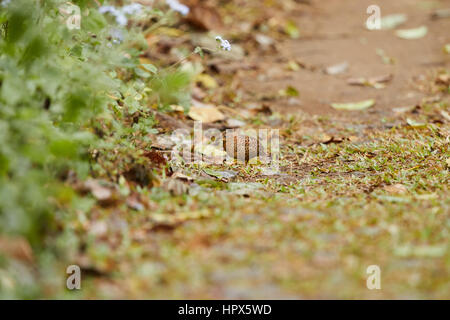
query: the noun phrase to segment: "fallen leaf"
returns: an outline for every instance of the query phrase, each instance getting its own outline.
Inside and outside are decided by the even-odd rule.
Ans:
[[[263,34],[256,34],[254,37],[257,43],[263,47],[268,47],[274,44],[274,40],[270,37]]]
[[[200,74],[198,74],[195,78],[195,82],[201,85],[205,88],[208,89],[213,89],[218,87],[217,83],[215,79],[209,75],[204,73]]]
[[[185,108],[183,106],[179,105],[171,105],[169,106],[172,111],[175,112],[184,112]]]
[[[335,75],[343,73],[348,69],[349,65],[348,61],[334,65],[330,66],[325,69],[325,73],[331,75]]]
[[[381,29],[386,30],[393,29],[407,21],[407,15],[405,14],[391,14],[393,15],[388,15],[381,18]]]
[[[301,69],[301,65],[296,61],[292,60],[288,62],[287,66],[288,70],[295,71],[297,71]]]
[[[346,139],[342,138],[331,136],[327,134],[323,134],[321,137],[320,142],[318,143],[325,144],[336,143],[340,143],[344,141]]]
[[[444,53],[449,54],[450,54],[450,44],[446,44],[443,49]]]
[[[226,119],[225,118],[224,114],[221,112],[215,107],[211,105],[207,105],[209,106],[194,106],[190,108],[188,115],[191,119],[198,121],[201,121],[205,123],[210,123],[222,120]]]
[[[295,97],[299,96],[299,91],[295,88],[291,86],[286,87],[288,88],[279,91],[279,95],[283,97]]]
[[[405,113],[410,112],[416,109],[416,106],[414,105],[410,106],[407,106],[403,107],[393,108],[393,111],[398,114],[402,114]]]
[[[450,85],[450,74],[444,73],[446,74],[441,74],[437,76],[436,81],[435,79],[436,84],[448,86]]]
[[[207,31],[211,30],[215,30],[217,31],[223,29],[223,24],[222,19],[220,15],[217,10],[213,7],[199,4],[196,4],[192,6],[191,5],[189,13],[187,17],[187,21],[191,24],[196,27]]]
[[[386,83],[392,80],[393,76],[392,74],[387,74],[389,75],[377,76],[379,77],[363,78],[351,78],[347,80],[347,83],[351,85],[366,86],[374,87],[374,88],[378,89],[383,88],[385,87],[384,83]]]
[[[341,110],[363,110],[371,107],[375,104],[375,100],[373,99],[368,99],[370,100],[359,101],[361,102],[349,103],[332,103],[331,105],[334,109]]]
[[[428,29],[426,26],[422,26],[417,28],[411,29],[402,29],[398,30],[395,32],[396,36],[402,39],[410,40],[422,38],[423,37],[427,35]]]
[[[228,170],[214,170],[207,168],[203,169],[203,171],[209,175],[217,178],[225,182],[226,182],[233,178],[237,176],[237,172],[236,171]]]
[[[285,24],[284,29],[284,31],[287,35],[293,39],[295,39],[299,38],[300,34],[299,30],[295,22],[291,21],[289,21]]]
[[[423,128],[427,126],[427,124],[422,122],[419,122],[413,119],[409,118],[407,118],[406,121],[409,126],[416,128]]]
[[[434,19],[439,19],[446,18],[450,18],[450,8],[446,8],[444,9],[440,9],[433,12],[431,16],[433,20]]]
[[[172,178],[176,178],[181,180],[190,181],[194,181],[194,178],[186,175],[181,172],[182,171],[178,171],[174,173],[173,173],[171,177]]]
[[[443,117],[448,121],[450,121],[450,114],[443,110],[440,111],[442,112],[440,112]]]

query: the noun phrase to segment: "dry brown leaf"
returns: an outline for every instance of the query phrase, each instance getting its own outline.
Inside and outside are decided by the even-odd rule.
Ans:
[[[193,181],[194,179],[195,178],[186,175],[180,171],[176,171],[171,177],[171,178],[175,179],[175,178],[186,181]]]
[[[414,105],[410,106],[409,106],[393,108],[393,111],[397,114],[401,114],[411,112],[413,111],[418,107]]]
[[[210,123],[222,120],[226,119],[225,118],[224,114],[217,109],[216,107],[212,106],[208,106],[204,105],[206,106],[195,106],[191,107],[189,111],[188,116],[194,120],[199,121],[201,121],[205,123]]]
[[[327,134],[323,134],[319,143],[324,144],[336,143],[340,143],[344,141],[345,139],[346,138],[340,137],[331,136]]]
[[[436,79],[436,84],[446,85],[450,85],[450,74],[440,74]]]
[[[221,16],[215,8],[209,6],[198,4],[196,4],[192,6],[191,5],[189,13],[187,17],[187,21],[192,25],[203,30],[209,31],[210,30],[215,30],[217,31],[223,29],[223,24]]]
[[[382,88],[384,87],[383,83],[386,83],[392,80],[393,77],[391,73],[387,75],[379,76],[375,77],[367,78],[360,77],[362,78],[351,78],[347,80],[347,83],[351,85],[366,86],[370,86],[376,88]]]
[[[442,112],[440,112],[443,117],[448,121],[450,121],[450,114],[447,112],[443,110],[440,111]]]

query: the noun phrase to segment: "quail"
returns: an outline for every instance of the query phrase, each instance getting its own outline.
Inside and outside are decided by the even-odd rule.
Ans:
[[[263,158],[267,158],[267,154],[266,147],[263,142],[263,141],[258,138],[253,137],[241,134],[234,131],[227,131],[227,133],[223,135],[223,147],[229,156],[235,159],[239,160],[243,162],[247,162],[251,159],[257,157]]]

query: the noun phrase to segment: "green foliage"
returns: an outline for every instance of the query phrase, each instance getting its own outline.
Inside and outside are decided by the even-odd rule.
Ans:
[[[0,231],[10,233],[18,233],[26,236],[36,244],[40,241],[42,232],[51,227],[55,210],[49,203],[54,202],[58,203],[60,199],[54,198],[61,183],[55,178],[63,174],[70,168],[74,168],[82,176],[88,173],[87,148],[94,138],[91,133],[83,128],[94,115],[105,109],[107,101],[100,93],[107,90],[109,84],[101,67],[94,68],[70,52],[87,36],[78,32],[74,37],[58,19],[57,12],[40,5],[39,2],[14,1],[1,14],[2,20],[7,20],[7,32],[0,42],[0,132],[0,168]]]
[[[175,72],[168,72],[162,73],[151,80],[150,85],[154,91],[159,103],[165,106],[173,104],[179,103],[184,106],[188,106],[190,99],[190,93],[188,86],[191,80],[189,74],[185,72],[181,71]]]
[[[140,65],[139,56],[145,46],[145,40],[137,33],[123,28],[119,31],[125,39],[120,44],[113,42],[111,32],[117,27],[105,19],[91,1],[74,1],[80,6],[82,14],[81,29],[69,30],[57,9],[64,1],[59,0],[47,1],[16,0],[0,10],[0,21],[4,27],[0,41],[0,232],[19,234],[28,238],[33,245],[38,247],[43,244],[45,234],[55,226],[58,217],[72,211],[73,203],[78,200],[74,192],[67,193],[64,178],[70,173],[82,179],[99,167],[92,164],[88,150],[95,148],[106,153],[114,148],[123,147],[124,153],[139,157],[139,152],[134,153],[135,139],[145,139],[154,122],[147,109],[154,99],[162,104],[186,102],[188,98],[187,89],[190,79],[181,72],[161,72],[153,65]],[[128,121],[137,115],[139,121]]]

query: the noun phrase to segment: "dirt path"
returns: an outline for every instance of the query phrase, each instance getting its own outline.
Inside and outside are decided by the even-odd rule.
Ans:
[[[294,113],[299,110],[314,114],[328,115],[332,114],[353,117],[351,112],[337,111],[330,107],[331,102],[353,102],[369,99],[376,99],[376,106],[368,112],[358,113],[358,117],[369,116],[379,118],[391,114],[393,108],[418,104],[426,94],[420,89],[420,81],[430,77],[432,72],[450,66],[450,58],[444,54],[442,49],[450,40],[450,19],[431,20],[430,16],[434,9],[427,9],[417,1],[406,0],[394,1],[378,1],[382,16],[400,13],[407,14],[408,20],[400,28],[414,28],[424,25],[430,30],[424,38],[415,40],[404,40],[396,37],[393,30],[383,30],[369,31],[363,26],[369,16],[365,11],[374,1],[341,0],[343,1],[314,1],[296,16],[302,35],[300,39],[288,41],[279,45],[277,55],[270,54],[264,57],[253,57],[253,62],[260,66],[257,70],[243,73],[242,80],[244,90],[252,95],[259,93],[276,92],[289,86],[295,87],[300,93],[299,99],[287,99],[268,102],[270,106],[279,112]],[[349,86],[346,80],[350,78],[386,76],[392,74],[394,79],[383,89],[378,90],[370,87]],[[348,62],[348,69],[341,74],[335,75],[324,74],[325,67]],[[286,71],[286,66],[288,61],[296,61],[305,67],[297,71]],[[392,64],[386,64],[377,52],[380,48],[388,56],[396,61]],[[440,1],[438,8],[444,7],[449,1]]]

